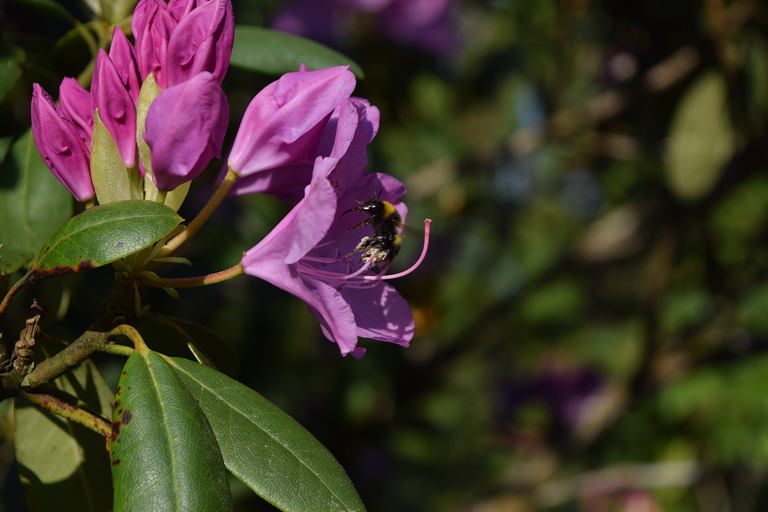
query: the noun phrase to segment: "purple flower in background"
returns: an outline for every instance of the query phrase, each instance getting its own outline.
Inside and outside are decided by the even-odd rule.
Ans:
[[[569,363],[549,360],[545,362],[545,366],[539,375],[532,380],[504,385],[507,405],[513,410],[531,400],[539,400],[547,404],[555,416],[562,425],[572,428],[578,424],[584,411],[586,402],[606,384],[604,378],[590,369],[571,367]]]
[[[141,0],[135,9],[131,26],[136,42],[138,66],[143,81],[152,72],[161,89],[178,84],[203,71],[213,73],[221,83],[228,67],[234,39],[234,16],[230,0],[213,0],[209,1],[191,0],[172,1],[167,4],[162,0]]]
[[[75,124],[57,107],[52,99],[38,84],[34,84],[31,106],[32,129],[36,145],[44,161],[56,177],[78,201],[84,202],[93,198],[94,191],[90,175],[90,151],[83,141]]]
[[[228,159],[228,166],[242,179],[276,167],[310,163],[315,155],[326,124],[332,113],[351,93],[355,86],[355,78],[346,65],[317,71],[287,73],[258,93],[246,111]],[[232,195],[261,191],[252,181],[237,180],[233,188]]]
[[[228,103],[216,77],[208,72],[202,72],[186,82],[169,88],[158,95],[149,108],[146,123],[146,131],[143,135],[150,149],[153,179],[158,189],[169,191],[198,176],[213,157],[220,158],[223,141],[229,118]]]
[[[272,23],[272,27],[278,30],[318,40],[331,45],[343,44],[344,36],[353,32],[352,25],[357,18],[349,15],[356,13],[368,13],[375,16],[380,31],[387,37],[400,44],[418,47],[425,51],[433,53],[445,53],[456,47],[456,29],[451,13],[457,0],[295,0],[277,14]]]
[[[357,259],[344,256],[352,251],[363,236],[370,234],[369,227],[346,231],[366,217],[363,213],[345,212],[377,194],[381,200],[391,202],[403,219],[408,210],[399,200],[406,187],[389,175],[365,173],[366,149],[371,137],[371,126],[366,123],[367,102],[357,100],[342,103],[332,156],[316,158],[311,183],[305,189],[305,196],[268,236],[245,254],[242,263],[246,274],[261,278],[302,299],[319,322],[326,337],[338,344],[342,355],[362,356],[366,350],[356,345],[359,336],[408,346],[414,332],[414,322],[408,304],[393,287],[382,281],[399,276],[369,275],[370,261],[358,269]],[[416,268],[423,258],[424,252],[421,259],[407,273]]]
[[[93,131],[93,111],[91,107],[91,94],[79,84],[76,79],[69,77],[65,77],[62,81],[59,91],[59,98],[62,111],[75,125],[81,138],[89,149]]]

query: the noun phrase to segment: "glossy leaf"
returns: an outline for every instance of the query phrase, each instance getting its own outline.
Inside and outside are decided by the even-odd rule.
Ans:
[[[23,49],[17,46],[2,42],[0,45],[0,102],[2,102],[14,87],[21,75],[21,66],[26,59],[26,55]]]
[[[41,409],[20,398],[15,398],[14,442],[20,475],[30,509],[41,512],[92,511],[107,511],[112,509],[112,484],[105,438],[94,432]],[[112,413],[113,393],[93,363],[88,360],[55,381],[55,387],[71,396],[84,402],[93,410],[109,418]],[[47,358],[65,347],[46,337],[38,337],[36,360],[42,361],[43,352]]]
[[[99,267],[147,247],[159,240],[179,224],[182,220],[173,210],[159,203],[141,200],[130,200],[98,206],[85,211],[76,216],[59,228],[51,237],[33,262],[25,279],[25,283],[31,283],[41,278],[76,272],[88,268]]]
[[[123,370],[115,400],[113,416],[113,434],[110,442],[115,506],[115,511],[134,510],[206,510],[225,511],[233,508],[226,472],[220,451],[205,415],[169,364],[158,354],[143,347],[130,356]]]
[[[227,468],[259,495],[283,511],[334,510],[349,512],[366,510],[355,489],[340,464],[307,430],[269,401],[246,386],[218,372],[184,359],[172,359],[171,363],[207,416],[220,447]]]
[[[236,25],[234,45],[230,65],[266,74],[280,74],[297,71],[302,63],[306,65],[309,70],[314,70],[343,65],[350,65],[350,70],[361,79],[364,75],[362,68],[350,58],[342,54],[311,40],[260,27]]]
[[[50,171],[40,156],[35,145],[31,128],[12,145],[0,169],[0,244],[4,244],[4,251],[14,250],[20,253],[37,254],[42,246],[61,224],[67,221],[72,215],[72,196]]]
[[[725,79],[722,75],[712,72],[704,75],[693,84],[679,103],[671,124],[668,149],[667,180],[672,191],[683,200],[696,200],[707,194],[718,181],[724,167],[732,157],[735,150],[735,136],[730,120],[727,99],[727,89]]]
[[[206,358],[212,362],[215,368],[234,378],[239,374],[239,356],[235,348],[218,333],[200,325],[181,319],[163,315],[150,313],[144,315],[133,324],[151,348],[168,356],[179,357],[184,357],[191,360]]]
[[[21,251],[11,247],[0,246],[0,276],[6,275],[19,269],[33,259],[33,253]]]

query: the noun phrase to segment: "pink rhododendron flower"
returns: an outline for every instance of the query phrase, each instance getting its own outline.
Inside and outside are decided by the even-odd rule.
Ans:
[[[257,94],[246,111],[228,159],[229,167],[241,178],[281,166],[309,163],[316,152],[325,124],[338,105],[349,97],[355,86],[355,78],[346,65],[317,71],[287,73]],[[238,188],[238,181],[233,188]]]
[[[157,96],[148,110],[144,138],[150,148],[153,178],[158,189],[169,191],[198,176],[213,157],[220,158],[222,145],[228,122],[229,116],[227,100],[215,76],[208,72],[202,72],[184,83],[168,88]]]
[[[135,40],[140,74],[143,81],[152,71],[161,89],[178,84],[203,71],[212,72],[221,83],[228,67],[234,39],[234,17],[230,0],[197,1],[193,0],[172,1],[167,4],[162,0],[141,0],[135,10],[131,25]]]
[[[430,53],[446,53],[455,48],[458,30],[452,12],[457,4],[457,0],[292,0],[279,10],[272,22],[272,27],[278,30],[313,39],[335,46],[349,44],[349,39],[355,32],[355,20],[361,18],[358,13],[371,13],[377,23],[373,27],[365,24],[366,32],[372,28],[397,43],[417,47]]]
[[[66,116],[74,123],[78,130],[79,135],[89,149],[93,131],[93,112],[91,108],[91,98],[90,93],[79,84],[76,79],[69,77],[65,77],[62,81],[59,90],[59,98],[61,109]]]
[[[136,106],[131,95],[122,81],[121,74],[107,53],[100,49],[97,58],[91,86],[91,94],[92,110],[98,109],[99,116],[114,140],[126,168],[133,168],[136,163],[137,148],[136,143]],[[126,61],[121,61],[121,65],[127,65]],[[127,74],[124,69],[122,74]]]
[[[370,199],[377,194],[380,199],[391,203],[404,219],[407,209],[398,199],[406,190],[401,183],[387,175],[365,173],[367,158],[365,152],[370,136],[365,121],[365,102],[346,102],[340,111],[335,154],[343,153],[341,157],[318,157],[315,162],[311,183],[306,187],[304,197],[268,236],[245,254],[242,263],[246,274],[261,278],[302,299],[319,322],[326,337],[339,345],[341,353],[361,357],[365,350],[356,345],[359,336],[408,346],[414,332],[414,322],[408,304],[393,287],[382,281],[390,276],[368,275],[372,260],[358,269],[357,257],[346,257],[357,245],[363,236],[371,234],[369,226],[347,231],[365,219],[365,214],[347,211],[358,206],[358,201]]]
[[[90,151],[83,141],[75,124],[57,107],[52,99],[38,84],[34,84],[31,106],[32,128],[36,145],[44,161],[56,177],[78,200],[83,202],[92,199],[95,194],[90,176]]]
[[[134,109],[138,104],[138,100],[140,88],[135,50],[123,32],[119,27],[115,26],[113,32],[113,37],[109,53],[109,57],[114,65],[122,84],[128,92],[134,103]]]
[[[342,111],[357,118],[359,109],[365,128],[365,144],[369,144],[379,130],[380,112],[366,100],[361,98],[351,97],[336,108],[323,129],[317,149],[312,158],[319,156],[341,158],[345,153],[357,129],[357,121],[350,123],[339,119]],[[310,161],[306,163],[287,165],[265,170],[238,180],[229,195],[240,195],[254,193],[263,193],[272,195],[294,206],[303,198],[304,188],[311,181],[313,165]],[[350,105],[355,113],[350,114]]]
[[[168,72],[168,87],[185,81],[203,71],[211,72],[221,83],[228,68],[234,41],[234,17],[231,2],[227,0],[212,0],[186,13],[174,30],[169,42],[167,66]]]
[[[167,84],[166,66],[169,41],[172,33],[178,23],[168,11],[165,2],[161,0],[141,0],[136,7],[132,19],[131,26],[134,37],[139,70],[142,81],[146,80],[150,73],[154,73],[157,82],[161,89],[166,88]]]
[[[303,300],[320,323],[325,336],[337,343],[342,355],[352,354],[357,357],[364,355],[364,349],[357,347],[358,336],[392,342],[407,347],[413,335],[414,322],[408,305],[392,286],[380,281],[366,281],[350,276],[348,263],[340,260],[337,255],[329,257],[321,255],[320,251],[334,250],[325,244],[342,241],[333,240],[332,236],[345,229],[338,219],[335,187],[326,176],[339,161],[334,158],[318,157],[313,178],[305,197],[264,240],[245,254],[242,262],[245,273],[265,280]],[[351,245],[339,248],[341,252],[352,250],[359,238]]]

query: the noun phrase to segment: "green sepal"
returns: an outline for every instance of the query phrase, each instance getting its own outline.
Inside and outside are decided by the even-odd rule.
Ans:
[[[137,184],[137,177],[131,174],[138,174],[137,165],[134,172],[126,168],[113,137],[101,120],[98,110],[97,108],[94,112],[94,125],[91,146],[91,158],[90,162],[91,176],[93,184],[99,204],[103,205],[115,202],[133,199],[140,199]]]

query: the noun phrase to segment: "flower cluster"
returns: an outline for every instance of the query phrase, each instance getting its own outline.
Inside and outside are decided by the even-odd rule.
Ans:
[[[319,322],[326,336],[338,344],[342,354],[361,356],[365,349],[357,347],[358,336],[407,345],[414,333],[414,322],[407,303],[386,281],[389,260],[350,257],[369,227],[350,230],[368,218],[356,205],[375,196],[404,219],[408,209],[400,201],[405,186],[388,175],[367,173],[367,147],[379,129],[379,110],[363,99],[352,97],[356,79],[346,66],[310,71],[303,66],[298,72],[287,73],[257,94],[248,107],[229,154],[217,195],[271,194],[295,206],[265,239],[244,254],[238,271],[264,279],[302,299]],[[177,209],[190,183],[215,157],[219,158],[229,118],[227,100],[220,86],[230,58],[234,37],[234,22],[230,0],[140,0],[131,22],[135,45],[116,26],[109,52],[99,51],[89,93],[70,77],[61,82],[59,108],[39,84],[34,86],[32,105],[33,132],[39,151],[54,174],[79,201],[104,203],[136,197],[161,201]],[[122,180],[128,187],[116,192],[114,183]],[[176,250],[171,240],[163,255]],[[390,233],[399,246],[400,233]],[[141,281],[157,287],[158,280]],[[377,274],[370,268],[381,267]]]

